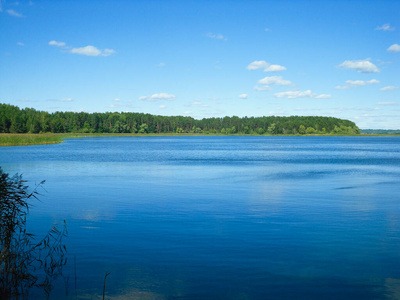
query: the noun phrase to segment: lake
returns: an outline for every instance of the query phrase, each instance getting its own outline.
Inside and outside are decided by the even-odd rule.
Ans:
[[[41,236],[55,223],[66,219],[69,233],[67,240],[69,262],[63,272],[70,279],[67,284],[61,279],[56,282],[50,299],[75,299],[75,291],[80,299],[102,299],[103,281],[106,272],[111,272],[106,282],[106,299],[400,299],[400,137],[328,137],[198,136],[194,137],[119,137],[66,139],[63,144],[0,148],[0,166],[10,174],[21,173],[31,186],[46,179],[40,198],[31,209],[28,222],[30,230]],[[75,264],[77,289],[75,289]],[[70,293],[65,295],[66,285]]]

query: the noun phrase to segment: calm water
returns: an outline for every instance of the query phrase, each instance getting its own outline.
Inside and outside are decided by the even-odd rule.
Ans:
[[[70,139],[57,145],[0,148],[0,164],[7,173],[22,173],[31,185],[46,179],[45,190],[29,216],[30,229],[40,235],[45,233],[53,223],[67,219],[69,234],[67,241],[69,262],[64,272],[69,276],[69,296],[65,297],[65,284],[61,279],[51,295],[51,299],[75,298],[73,257],[76,256],[78,299],[101,299],[105,272],[111,272],[107,279],[107,299],[263,299],[400,299],[400,138],[382,137],[173,137],[119,138],[101,138]]]

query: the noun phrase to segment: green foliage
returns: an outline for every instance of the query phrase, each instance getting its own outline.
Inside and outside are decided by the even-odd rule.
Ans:
[[[400,130],[393,130],[375,129],[363,129],[362,132],[364,134],[371,134],[388,135],[400,135]]]
[[[268,126],[267,131],[269,134],[276,134],[276,129],[277,131],[276,125],[277,124],[273,123],[272,124]]]
[[[36,242],[33,235],[26,230],[26,223],[30,205],[29,200],[37,198],[37,188],[30,192],[28,191],[28,187],[20,175],[16,175],[11,177],[0,168],[0,293],[1,299],[22,298],[27,298],[29,293],[29,289],[34,288],[42,289],[48,296],[52,288],[52,281],[62,274],[62,268],[66,261],[66,248],[62,240],[66,235],[66,231],[65,220],[62,232],[55,225],[42,240]],[[40,186],[45,182],[43,181],[38,185]]]
[[[260,127],[261,128],[257,128],[256,131],[256,133],[261,135],[265,133],[265,130],[264,129]]]
[[[44,144],[53,144],[62,142],[62,137],[59,135],[50,133],[42,134],[13,134],[7,133],[9,134],[0,134],[0,146],[10,146],[21,145]]]
[[[300,134],[305,134],[306,133],[306,129],[304,125],[300,125],[298,131]]]
[[[141,126],[140,124],[140,128],[138,132],[139,133],[148,133],[148,125],[146,124],[142,124]]]
[[[318,132],[312,127],[307,127],[306,132],[305,130],[306,134],[314,134]]]
[[[335,118],[312,116],[301,116],[279,117],[275,116],[261,117],[245,117],[241,118],[237,116],[218,118],[205,118],[198,120],[190,117],[178,116],[163,116],[138,113],[85,113],[62,112],[48,113],[29,108],[22,109],[8,104],[0,104],[0,133],[37,133],[41,132],[64,133],[137,133],[143,134],[164,133],[191,133],[195,134],[206,133],[237,134],[327,134],[358,134],[362,132],[352,121]]]

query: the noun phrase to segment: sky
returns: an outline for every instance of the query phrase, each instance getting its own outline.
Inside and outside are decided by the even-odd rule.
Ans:
[[[60,111],[89,112],[138,112],[169,116],[190,116],[197,119],[212,117],[237,116],[327,116],[348,119],[355,122],[362,129],[400,129],[400,0],[394,0],[279,0],[273,1],[209,0],[134,0],[93,1],[89,0],[18,1],[0,0],[0,102],[50,112]]]

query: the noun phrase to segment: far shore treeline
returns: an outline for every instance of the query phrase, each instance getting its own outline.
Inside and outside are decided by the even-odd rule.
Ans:
[[[300,116],[280,117],[276,116],[256,117],[224,117],[204,118],[200,120],[185,116],[164,116],[141,113],[121,112],[90,113],[80,112],[57,112],[51,113],[30,108],[19,109],[19,107],[7,104],[0,104],[0,133],[44,133],[48,132],[55,133],[138,133],[142,134],[149,133],[163,134],[172,133],[217,134],[334,134],[354,135],[362,132],[352,121],[331,117],[309,116]]]

